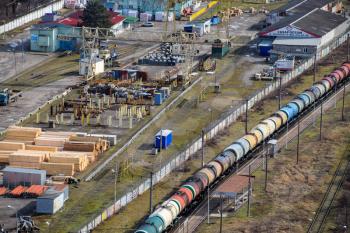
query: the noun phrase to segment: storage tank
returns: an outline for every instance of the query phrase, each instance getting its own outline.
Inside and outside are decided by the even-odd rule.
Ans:
[[[153,224],[144,224],[140,226],[135,233],[157,233],[159,232]]]
[[[216,179],[215,174],[213,170],[206,167],[202,168],[199,172],[204,173],[208,178],[209,184],[210,184],[214,181],[215,177]]]
[[[300,99],[294,99],[290,102],[293,103],[295,103],[298,107],[298,112],[300,112],[304,109],[305,105],[304,106],[304,101]]]
[[[145,223],[149,223],[148,224],[153,226],[156,230],[157,233],[162,232],[164,229],[164,224],[165,224],[162,219],[158,216],[150,216],[145,222]],[[146,227],[148,228],[142,228],[144,229],[153,230],[153,228],[152,228]]]
[[[248,153],[250,149],[250,145],[248,141],[246,139],[242,138],[241,138],[234,142],[234,143],[238,144],[243,147],[244,151],[244,154],[247,154]]]
[[[271,116],[273,117],[267,118],[269,119],[275,123],[275,130],[277,130],[281,127],[282,123],[282,119],[281,118],[276,116]]]
[[[330,90],[331,89],[331,85],[329,81],[324,79],[322,79],[319,83],[325,87],[326,91],[326,92]]]
[[[307,95],[310,99],[310,105],[312,103],[316,100],[316,96],[315,95],[312,91],[308,90],[305,91],[301,94],[303,94]]]
[[[225,151],[229,150],[230,151],[234,153],[235,157],[235,161],[237,161],[241,158],[242,158],[244,154],[244,150],[242,146],[238,144],[233,144],[231,145],[224,150]]]
[[[275,131],[276,127],[276,126],[275,122],[268,118],[268,119],[262,121],[261,123],[266,125],[267,126],[268,126],[269,131],[269,135],[270,135]]]
[[[281,121],[282,119],[282,124],[286,124],[288,120],[288,116],[284,111],[278,110],[280,111],[277,111],[274,115],[278,117],[280,117]]]
[[[263,136],[263,140],[267,138],[270,134],[269,129],[267,125],[263,124],[259,123],[261,124],[259,124],[254,128],[261,132]]]
[[[317,100],[321,95],[321,90],[320,89],[315,87],[316,86],[312,86],[310,89],[310,90],[314,95],[315,96],[315,100]]]
[[[327,76],[325,77],[321,80],[325,80],[329,82],[331,88],[333,88],[333,87],[335,84],[334,78],[333,80],[331,77]]]
[[[257,143],[257,138],[254,136],[250,134],[248,134],[243,137],[243,138],[249,142],[249,150],[251,150],[256,147]]]
[[[222,173],[223,170],[221,164],[216,161],[212,161],[210,162],[206,165],[210,168],[214,168],[216,177],[219,177]]]
[[[222,155],[218,156],[215,158],[215,162],[216,161],[222,166],[222,170],[225,171],[229,168],[231,163],[230,158],[226,156],[226,157]]]
[[[320,91],[320,96],[322,96],[326,93],[326,89],[324,85],[322,84],[317,84],[315,85],[314,86],[314,87],[319,89]]]
[[[188,200],[187,204],[191,203],[193,199],[193,195],[191,191],[189,189],[184,187],[180,187],[179,191],[185,194]]]
[[[292,102],[291,102],[287,104],[287,107],[291,108],[293,112],[293,116],[292,118],[296,117],[298,115],[299,111],[299,107],[296,103]]]
[[[263,137],[263,133],[259,130],[255,128],[253,129],[249,132],[249,133],[253,135],[257,138],[257,143],[258,145],[261,141],[262,143]]]

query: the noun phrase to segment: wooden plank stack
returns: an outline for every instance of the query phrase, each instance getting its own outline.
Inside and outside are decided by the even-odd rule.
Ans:
[[[70,163],[60,163],[43,162],[41,165],[40,169],[45,170],[46,170],[48,176],[49,175],[58,175],[73,176],[74,174],[74,164]]]
[[[10,166],[16,167],[27,168],[40,169],[40,167],[41,163],[45,161],[49,155],[45,152],[35,151],[19,150],[15,152],[9,157],[9,162]]]
[[[25,145],[24,143],[1,141],[0,144],[0,163],[9,163],[9,158],[12,154],[14,152],[21,149],[25,149]]]
[[[26,144],[33,144],[35,138],[36,138],[42,133],[41,128],[22,127],[14,126],[10,126],[7,130],[5,136],[5,140],[7,141],[11,141],[22,142]]]
[[[35,145],[42,146],[46,146],[63,147],[65,142],[68,141],[71,136],[75,135],[75,133],[69,132],[43,132],[40,136],[34,139]]]
[[[42,132],[41,128],[19,127],[12,126],[8,128],[5,138],[5,140],[0,142],[0,163],[5,163],[15,167],[41,169],[46,170],[48,175],[57,175],[61,174],[68,175],[72,175],[76,172],[80,172],[86,169],[89,163],[96,161],[98,155],[109,148],[109,142],[106,140],[96,136],[77,136],[76,133],[70,132]]]
[[[63,164],[67,163],[74,164],[74,170],[78,172],[85,170],[89,163],[88,156],[86,153],[78,152],[64,151],[62,152],[57,152],[53,153],[50,157],[49,162],[54,163],[63,163]]]

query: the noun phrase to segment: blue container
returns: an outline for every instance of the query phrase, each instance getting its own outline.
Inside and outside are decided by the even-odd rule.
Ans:
[[[161,105],[163,101],[162,94],[158,92],[154,94],[154,104],[157,105]]]
[[[4,106],[8,105],[9,101],[9,95],[6,93],[0,93],[0,106]]]
[[[173,136],[172,137],[172,132],[173,131],[165,129],[167,130],[162,130],[157,133],[155,137],[155,148],[157,148],[159,149],[162,144],[162,149],[166,149],[172,144],[172,140]]]
[[[220,18],[217,16],[213,16],[211,19],[211,25],[216,25],[220,23]]]

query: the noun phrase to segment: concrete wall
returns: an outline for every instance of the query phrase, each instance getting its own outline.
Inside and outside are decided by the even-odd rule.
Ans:
[[[16,19],[5,24],[0,26],[0,34],[10,31],[14,29],[41,17],[47,13],[52,13],[52,11],[56,11],[62,9],[64,4],[64,0],[60,0],[50,5],[37,10]]]

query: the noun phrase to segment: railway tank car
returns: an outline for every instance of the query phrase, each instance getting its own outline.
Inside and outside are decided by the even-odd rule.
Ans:
[[[237,140],[230,145],[220,154],[197,172],[190,178],[166,201],[150,215],[135,233],[160,233],[165,231],[186,207],[202,193],[209,186],[232,166],[243,158],[261,143],[272,135],[284,125],[296,118],[303,110],[312,105],[319,99],[331,90],[339,85],[345,79],[349,78],[350,72],[350,63],[344,63],[343,65],[324,77],[313,85],[308,89],[298,95],[286,105],[266,119],[257,124],[250,132]]]

